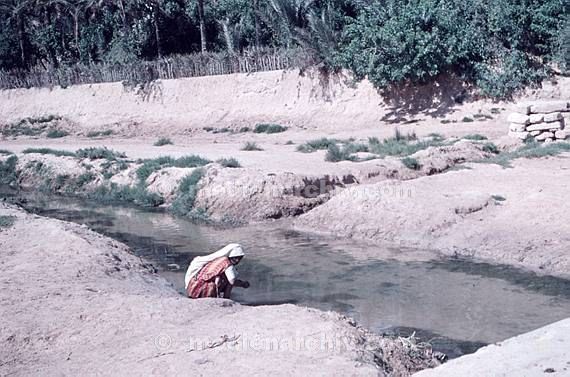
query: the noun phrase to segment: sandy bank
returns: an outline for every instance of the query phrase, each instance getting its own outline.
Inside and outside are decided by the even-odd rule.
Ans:
[[[566,199],[570,182],[570,161],[567,154],[559,157],[528,160],[522,159],[514,161],[514,168],[503,168],[497,165],[477,164],[468,164],[469,170],[465,169],[403,182],[391,181],[355,186],[341,192],[322,205],[299,218],[296,222],[298,228],[332,233],[342,237],[351,237],[407,247],[427,248],[450,255],[461,255],[528,268],[545,273],[570,277],[570,256],[567,251],[570,243],[568,217],[570,202]]]
[[[500,377],[517,376],[534,377],[551,375],[556,376],[566,376],[570,374],[570,318],[555,323],[490,346],[482,348],[475,353],[453,360],[446,364],[431,370],[422,371],[413,376],[420,377],[453,377],[457,376],[468,377],[493,376]]]
[[[419,122],[440,126],[440,119],[446,116],[458,122],[449,125],[449,132],[472,125],[460,123],[463,117],[486,112],[492,108],[509,110],[511,104],[482,101],[460,104],[454,100],[462,91],[461,83],[445,80],[436,84],[391,91],[383,97],[367,80],[355,84],[347,73],[323,77],[316,72],[292,70],[228,75],[157,81],[133,88],[125,87],[121,82],[73,86],[68,88],[0,90],[0,118],[7,122],[17,121],[25,117],[48,115],[58,115],[68,118],[72,123],[70,130],[74,134],[85,134],[90,131],[100,131],[103,126],[127,135],[188,135],[207,127],[238,129],[242,126],[252,126],[260,122],[276,122],[297,128],[330,132],[369,130],[387,128],[390,132],[394,124],[405,125],[407,121]],[[556,84],[545,82],[543,89],[526,94],[527,98],[570,98],[568,78],[559,78]],[[477,125],[493,133],[500,124],[505,125],[506,116],[492,115],[492,121]]]
[[[182,297],[139,258],[132,255],[126,246],[75,224],[30,215],[12,206],[1,204],[0,216],[15,216],[15,225],[0,231],[0,261],[3,272],[0,278],[0,315],[3,319],[0,325],[0,375],[53,375],[62,374],[85,375],[172,375],[176,374],[233,375],[381,375],[388,370],[394,375],[405,375],[436,363],[429,354],[425,360],[408,357],[408,350],[398,341],[373,335],[337,314],[287,305],[268,307],[246,307],[227,300],[190,300]]]

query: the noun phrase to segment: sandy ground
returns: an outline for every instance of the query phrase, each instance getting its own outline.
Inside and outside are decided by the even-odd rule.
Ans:
[[[0,263],[2,267],[0,299],[0,336],[2,343],[0,354],[0,375],[166,375],[185,374],[209,376],[222,374],[232,376],[255,375],[317,375],[330,376],[365,375],[376,376],[388,371],[393,375],[405,375],[437,363],[430,353],[423,362],[420,357],[410,358],[402,342],[376,336],[356,326],[349,320],[337,314],[287,305],[267,307],[248,307],[223,299],[190,300],[181,296],[124,245],[78,225],[28,214],[14,207],[0,204],[0,216],[16,216],[16,223],[10,228],[0,230]]]
[[[426,370],[415,374],[414,377],[454,377],[458,376],[467,377],[493,376],[497,377],[520,376],[528,377],[559,376],[570,376],[570,319],[566,319],[536,330],[481,349],[475,353],[453,360],[446,364],[431,370]]]
[[[570,229],[567,215],[570,211],[570,203],[565,198],[570,187],[570,153],[558,157],[529,160],[520,159],[515,161],[512,168],[483,164],[466,164],[470,168],[403,182],[391,181],[355,186],[343,191],[321,206],[300,217],[296,223],[297,227],[314,231],[331,232],[342,237],[353,237],[402,246],[432,249],[452,256],[461,255],[524,267],[540,272],[570,277],[570,256],[568,252]]]

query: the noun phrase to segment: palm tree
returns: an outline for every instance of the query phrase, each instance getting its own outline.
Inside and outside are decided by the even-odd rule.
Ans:
[[[27,54],[25,42],[25,18],[27,10],[27,2],[19,0],[0,0],[0,13],[7,16],[7,20],[11,23],[14,23],[17,31],[20,54],[20,59],[22,67],[25,67],[27,63]]]
[[[205,16],[204,13],[204,0],[198,0],[197,2],[198,6],[199,26],[200,31],[201,49],[202,53],[205,53],[207,51],[206,42]]]

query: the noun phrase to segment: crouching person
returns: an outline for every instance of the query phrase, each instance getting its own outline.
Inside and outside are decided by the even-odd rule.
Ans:
[[[227,299],[231,299],[231,292],[234,287],[249,288],[249,282],[237,279],[237,272],[235,268],[244,256],[243,248],[238,244],[230,244],[216,252],[208,255],[194,258],[189,266],[185,276],[185,281],[187,296],[194,299],[209,297],[222,297]]]

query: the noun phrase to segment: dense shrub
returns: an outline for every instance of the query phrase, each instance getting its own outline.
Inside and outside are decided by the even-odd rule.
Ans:
[[[338,59],[339,63],[351,69],[358,78],[368,77],[376,86],[384,88],[392,84],[424,83],[443,73],[454,73],[478,85],[486,94],[497,97],[503,97],[524,86],[540,80],[547,72],[545,64],[558,53],[557,45],[564,22],[563,14],[567,11],[567,5],[558,0],[478,0],[470,2],[459,0],[389,0],[372,2],[346,27]]]

